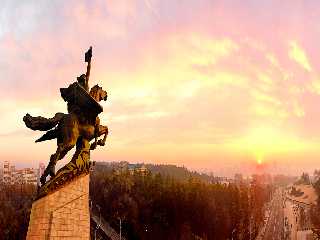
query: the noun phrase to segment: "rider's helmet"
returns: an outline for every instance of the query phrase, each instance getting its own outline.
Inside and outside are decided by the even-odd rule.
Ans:
[[[78,83],[82,86],[85,87],[86,77],[86,76],[87,75],[83,74],[78,77],[77,78]]]

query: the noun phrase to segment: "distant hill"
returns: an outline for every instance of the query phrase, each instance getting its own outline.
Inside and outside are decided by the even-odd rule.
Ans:
[[[113,170],[126,169],[131,170],[144,168],[148,169],[151,173],[156,174],[160,174],[165,177],[172,177],[178,180],[183,181],[187,181],[191,178],[196,178],[206,182],[215,183],[224,179],[220,177],[215,177],[215,176],[188,170],[186,167],[180,167],[175,165],[169,164],[151,164],[137,163],[135,164],[124,161],[120,162],[96,162],[95,171],[102,171],[109,172]]]

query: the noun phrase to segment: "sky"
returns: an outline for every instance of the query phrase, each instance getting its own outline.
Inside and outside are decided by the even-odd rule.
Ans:
[[[320,23],[320,1],[270,0],[266,1],[242,0],[225,1],[203,0],[136,0],[41,1],[31,0],[25,1],[5,0],[1,2],[0,17],[0,98],[0,161],[8,160],[20,166],[37,166],[39,162],[47,163],[50,155],[56,151],[56,142],[33,143],[43,133],[25,128],[22,118],[27,113],[36,116],[52,117],[56,112],[67,112],[66,104],[60,96],[59,87],[66,87],[85,71],[84,52],[93,45],[93,55],[90,85],[98,84],[108,91],[108,100],[102,103],[105,111],[100,115],[101,123],[108,126],[110,131],[106,146],[97,149],[90,154],[93,161],[120,161],[173,164],[220,175],[231,175],[239,171],[250,173],[260,169],[275,173],[298,174],[302,171],[312,172],[318,165],[320,154]],[[66,163],[72,152],[61,163]]]

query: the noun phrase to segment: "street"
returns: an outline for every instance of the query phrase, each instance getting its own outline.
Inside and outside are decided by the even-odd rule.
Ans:
[[[284,221],[283,200],[282,191],[283,190],[279,189],[275,192],[270,208],[271,207],[270,213],[266,227],[265,234],[263,238],[265,240],[283,240],[284,238]]]

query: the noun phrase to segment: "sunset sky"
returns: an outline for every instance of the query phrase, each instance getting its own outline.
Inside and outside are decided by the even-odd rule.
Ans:
[[[297,174],[304,170],[311,172],[320,166],[320,1],[273,1],[235,0],[225,1],[203,0],[153,0],[129,1],[117,0],[23,1],[3,0],[0,9],[0,97],[0,161],[9,160],[20,166],[37,166],[40,161],[47,163],[50,155],[57,149],[55,141],[34,144],[34,140],[43,134],[26,128],[22,120],[26,113],[36,116],[52,117],[56,112],[66,112],[66,104],[60,96],[59,87],[66,87],[85,71],[84,53],[91,44],[93,48],[92,70],[90,85],[98,84],[108,91],[109,99],[102,103],[105,112],[100,116],[102,124],[109,126],[110,134],[106,145],[92,152],[92,160],[164,163],[176,164],[203,171],[212,171],[217,175],[230,175],[238,171],[253,172],[259,164],[267,171]]]

